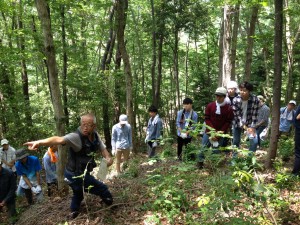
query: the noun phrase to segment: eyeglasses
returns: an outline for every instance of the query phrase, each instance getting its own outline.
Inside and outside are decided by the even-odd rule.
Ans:
[[[81,124],[81,127],[86,128],[91,128],[95,125],[87,124]]]

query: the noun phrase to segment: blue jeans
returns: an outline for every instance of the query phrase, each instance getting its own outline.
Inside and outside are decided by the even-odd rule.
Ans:
[[[267,126],[259,126],[256,130],[256,131],[258,138],[258,146],[261,146],[261,142],[260,135],[262,132]]]
[[[233,145],[234,145],[239,148],[240,146],[241,138],[241,134],[243,129],[241,128],[233,128]],[[253,152],[255,152],[257,148],[258,142],[258,135],[256,134],[255,138],[249,139],[249,150]]]
[[[205,133],[204,132],[202,139],[202,146],[200,150],[199,157],[199,162],[203,162],[205,158],[204,153],[205,148],[209,148],[211,145],[210,141],[209,140],[209,136]],[[225,138],[221,138],[223,137],[219,138],[218,143],[219,141],[219,146],[211,152],[213,152],[213,154],[221,153],[220,152],[220,150],[218,150],[218,147],[226,147],[227,142],[226,142]]]
[[[73,194],[70,208],[72,212],[77,211],[79,210],[81,202],[82,201],[84,197],[83,188],[84,186],[84,192],[92,193],[93,194],[99,196],[103,200],[105,204],[110,205],[112,204],[113,198],[106,185],[96,179],[87,172],[84,177],[84,180],[80,175],[82,174],[76,174],[67,170],[65,170],[65,177],[68,181],[69,186],[73,189]],[[79,176],[81,177],[76,177]]]

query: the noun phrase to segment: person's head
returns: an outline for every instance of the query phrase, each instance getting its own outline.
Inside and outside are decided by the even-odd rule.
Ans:
[[[227,89],[228,95],[232,97],[237,93],[238,87],[237,82],[235,81],[229,81],[227,84]]]
[[[188,98],[185,98],[183,101],[183,107],[186,111],[190,111],[192,108],[193,103],[192,99]]]
[[[148,110],[150,117],[155,117],[158,112],[158,109],[155,107],[157,106],[151,105]]]
[[[223,87],[218,87],[215,92],[216,99],[217,103],[222,104],[224,101],[226,96],[227,90]]]
[[[128,123],[128,120],[127,115],[123,114],[121,114],[119,118],[119,124],[120,122],[121,126],[126,126],[124,125]]]
[[[296,101],[294,100],[290,100],[287,106],[287,109],[290,111],[295,109],[296,105]]]
[[[29,155],[26,150],[27,149],[20,149],[16,151],[16,161],[20,161],[21,163],[25,164],[27,160],[27,156]]]
[[[262,95],[258,95],[257,97],[259,101],[259,106],[261,106],[265,103],[265,99],[264,98]]]
[[[4,150],[8,150],[9,146],[9,143],[7,139],[2,139],[1,141],[1,145],[3,149]]]
[[[250,83],[246,81],[242,83],[239,86],[240,94],[242,99],[244,100],[248,100],[251,92],[253,91],[253,85]]]
[[[57,145],[53,145],[49,147],[51,152],[53,152],[54,153],[58,151],[58,146]]]
[[[89,136],[94,130],[96,126],[96,118],[93,113],[89,113],[82,116],[81,117],[80,127],[82,135],[87,136]]]

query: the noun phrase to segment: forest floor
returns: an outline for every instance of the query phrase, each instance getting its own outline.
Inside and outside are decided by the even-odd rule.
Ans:
[[[272,200],[263,201],[246,193],[232,196],[229,201],[228,196],[233,194],[237,189],[226,188],[229,172],[227,160],[214,169],[206,165],[203,170],[198,170],[194,163],[186,163],[175,160],[175,145],[168,148],[174,152],[166,157],[149,160],[145,154],[137,154],[131,161],[125,173],[119,176],[112,176],[105,181],[114,197],[114,204],[108,208],[99,198],[92,195],[86,194],[85,199],[82,203],[79,216],[75,219],[68,219],[70,202],[72,193],[71,188],[67,197],[56,196],[49,199],[44,190],[44,198],[43,202],[28,206],[24,198],[17,198],[17,209],[20,217],[16,224],[22,225],[83,224],[118,224],[127,225],[142,224],[146,225],[159,224],[276,224],[288,224],[293,225],[300,224],[300,180],[293,181],[290,185],[284,182],[281,188],[277,188],[277,196]],[[255,173],[261,178],[268,187],[276,187],[276,171],[257,170]],[[292,167],[292,160],[281,165],[281,170],[289,172]],[[266,151],[260,150],[257,158],[262,161]],[[0,212],[0,220],[5,221],[6,213]],[[217,194],[220,189],[224,189],[221,194]],[[237,192],[242,192],[246,185]]]

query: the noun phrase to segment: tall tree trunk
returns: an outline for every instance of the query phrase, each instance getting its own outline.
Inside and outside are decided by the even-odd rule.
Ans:
[[[110,127],[109,106],[109,101],[107,101],[109,97],[108,93],[108,89],[106,79],[105,71],[107,71],[111,68],[109,68],[111,61],[114,44],[115,41],[113,28],[114,6],[113,6],[110,12],[109,17],[110,29],[109,33],[109,37],[106,43],[106,45],[104,53],[102,57],[101,64],[101,69],[102,73],[101,74],[103,80],[104,86],[103,84],[102,98],[103,98],[102,102],[103,120],[103,129],[104,131],[105,141],[107,148],[111,149],[111,132]]]
[[[162,74],[162,65],[163,55],[163,51],[164,35],[161,33],[159,36],[158,51],[158,55],[157,76],[157,80],[155,90],[155,100],[154,104],[158,107],[162,106],[161,105],[161,92]]]
[[[133,109],[133,105],[132,76],[131,67],[128,53],[127,52],[124,37],[125,39],[124,34],[126,23],[128,4],[128,0],[117,0],[116,3],[116,13],[117,35],[117,39],[119,47],[120,52],[124,63],[124,70],[126,78],[126,97],[127,113],[129,120],[130,125],[131,123],[132,129],[132,133],[134,137],[135,135],[135,121]],[[133,139],[133,143],[134,149],[132,150],[136,153],[137,152],[135,139]]]
[[[22,58],[21,59],[21,65],[22,71],[21,69],[22,83],[25,108],[24,108],[26,120],[25,122],[27,126],[26,127],[28,133],[31,129],[32,125],[32,119],[30,107],[30,102],[29,93],[28,80],[27,67],[25,57],[25,40],[23,30],[23,7],[22,0],[19,1],[18,24],[18,28],[21,34],[18,39],[18,46],[19,46]]]
[[[237,40],[239,24],[240,7],[240,3],[237,3],[234,9],[233,26],[231,44],[231,55],[230,59],[231,65],[231,71],[230,80],[236,80],[236,69],[235,71],[236,63],[236,58]]]
[[[156,50],[156,22],[154,4],[154,0],[150,0],[151,6],[152,25],[152,61],[151,70],[152,92],[151,90],[152,96],[152,104],[156,105],[156,107],[158,107],[156,97],[155,99],[156,83]]]
[[[178,55],[179,37],[179,30],[176,26],[175,28],[174,33],[174,41],[173,58],[173,66],[174,76],[176,87],[176,101],[177,99],[176,106],[179,108],[181,104],[180,96],[180,92],[179,75],[179,70]]]
[[[61,13],[61,17],[62,21],[61,26],[62,32],[62,36],[63,54],[63,67],[62,71],[63,75],[62,89],[63,93],[63,102],[64,112],[66,119],[66,126],[69,127],[69,119],[68,102],[68,98],[67,93],[68,95],[67,88],[67,77],[68,65],[67,46],[66,38],[65,23],[65,6],[63,3],[60,7]]]
[[[275,26],[274,49],[274,72],[273,95],[273,100],[272,121],[270,141],[270,145],[265,163],[265,168],[271,168],[274,160],[276,158],[278,141],[279,133],[279,120],[280,115],[279,111],[280,107],[281,87],[282,83],[282,52],[283,30],[283,0],[275,0]]]
[[[223,8],[222,13],[223,15],[220,26],[219,41],[219,63],[218,61],[219,72],[218,76],[219,78],[218,82],[218,86],[220,86],[222,85],[223,71],[223,52],[224,48],[223,48],[224,28],[224,18],[225,12]],[[207,37],[208,39],[208,34]]]
[[[65,135],[65,120],[63,112],[63,108],[59,86],[58,74],[55,55],[55,49],[53,41],[53,37],[51,27],[50,10],[49,6],[45,0],[36,0],[35,2],[39,17],[41,22],[41,26],[43,31],[45,52],[49,71],[49,84],[51,91],[51,96],[55,117],[56,129],[57,135],[61,136]],[[58,185],[60,190],[65,189],[63,190],[68,190],[66,185],[64,182],[64,170],[67,158],[67,151],[60,146],[59,147],[59,153],[60,159],[58,162],[57,175],[58,173]]]
[[[247,81],[250,81],[251,73],[251,68],[253,52],[254,38],[253,38],[255,34],[255,28],[257,21],[259,9],[259,5],[256,5],[252,7],[252,13],[251,18],[250,25],[247,36],[247,47],[246,54],[245,71],[245,75],[244,79]]]

